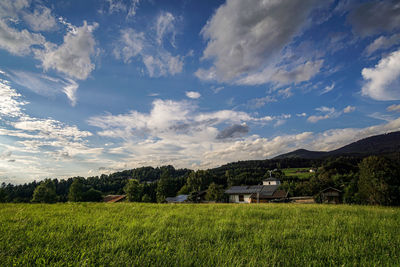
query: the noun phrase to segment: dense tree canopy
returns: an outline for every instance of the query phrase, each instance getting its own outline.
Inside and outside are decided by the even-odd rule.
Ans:
[[[40,183],[35,189],[33,193],[33,195],[32,202],[41,203],[55,203],[57,200],[56,188],[52,180],[48,179],[46,179],[46,180]]]

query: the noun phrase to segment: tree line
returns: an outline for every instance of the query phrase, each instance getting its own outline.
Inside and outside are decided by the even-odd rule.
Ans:
[[[199,192],[205,192],[207,200],[223,202],[226,198],[224,192],[226,188],[236,185],[253,185],[260,184],[264,179],[269,177],[269,170],[274,170],[272,175],[278,178],[282,181],[281,189],[286,190],[290,196],[314,196],[316,200],[320,200],[320,191],[328,187],[333,187],[342,191],[342,199],[344,203],[383,205],[400,205],[400,153],[387,156],[372,156],[364,158],[356,157],[337,157],[324,160],[312,160],[295,158],[254,161],[245,161],[227,164],[214,169],[193,171],[188,169],[176,169],[172,166],[165,166],[157,168],[145,167],[104,175],[86,178],[75,177],[64,180],[49,179],[39,182],[34,181],[23,185],[2,184],[0,188],[0,202],[43,202],[47,203],[73,201],[77,202],[94,201],[101,201],[106,194],[126,194],[128,201],[141,202],[163,202],[167,198],[182,194],[189,194],[189,200],[193,202],[197,201],[196,197]],[[287,177],[282,170],[286,168],[301,168],[308,167],[318,168],[317,172],[306,179],[294,176]]]

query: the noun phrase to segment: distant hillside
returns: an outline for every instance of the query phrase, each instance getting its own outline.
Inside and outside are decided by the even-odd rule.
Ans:
[[[316,159],[320,159],[328,157],[345,156],[362,156],[371,155],[388,154],[398,152],[400,152],[400,131],[369,137],[355,142],[335,150],[327,152],[315,151],[311,151],[303,149],[295,150],[295,151],[280,155],[274,158],[275,159],[293,158]]]

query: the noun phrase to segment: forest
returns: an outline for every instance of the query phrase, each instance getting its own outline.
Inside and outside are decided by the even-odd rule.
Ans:
[[[21,202],[28,203],[85,202],[100,202],[106,194],[126,194],[128,201],[163,203],[166,197],[171,197],[181,194],[188,194],[191,201],[195,201],[195,195],[201,191],[206,191],[206,200],[221,202],[227,201],[223,190],[234,185],[253,185],[260,184],[262,180],[270,176],[269,171],[282,181],[281,188],[287,191],[290,196],[313,196],[318,203],[320,191],[328,187],[332,187],[342,190],[342,203],[357,204],[384,205],[400,205],[400,152],[386,155],[362,157],[333,157],[325,159],[312,159],[292,158],[244,161],[227,164],[214,169],[202,170],[176,169],[171,165],[159,167],[144,167],[91,177],[73,177],[66,179],[49,178],[42,181],[36,181],[20,185],[7,184],[3,183],[0,188],[0,202],[15,203]],[[288,168],[312,168],[318,170],[307,178],[294,175],[286,176],[284,170]]]

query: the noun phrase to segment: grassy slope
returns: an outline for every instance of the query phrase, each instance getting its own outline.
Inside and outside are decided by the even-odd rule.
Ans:
[[[216,204],[210,205],[168,205],[117,203],[115,204],[60,204],[50,205],[4,204],[0,205],[0,263],[5,266],[41,264],[96,265],[123,265],[158,266],[177,265],[228,266],[315,265],[379,265],[396,266],[400,261],[400,208],[279,204],[239,205]]]
[[[298,177],[301,179],[307,179],[312,178],[310,177],[314,175],[314,173],[311,173],[307,171],[309,171],[311,167],[307,168],[290,168],[284,169],[282,170],[285,176],[291,177],[294,176]],[[306,170],[307,172],[301,173],[295,171],[300,171],[302,170]]]

